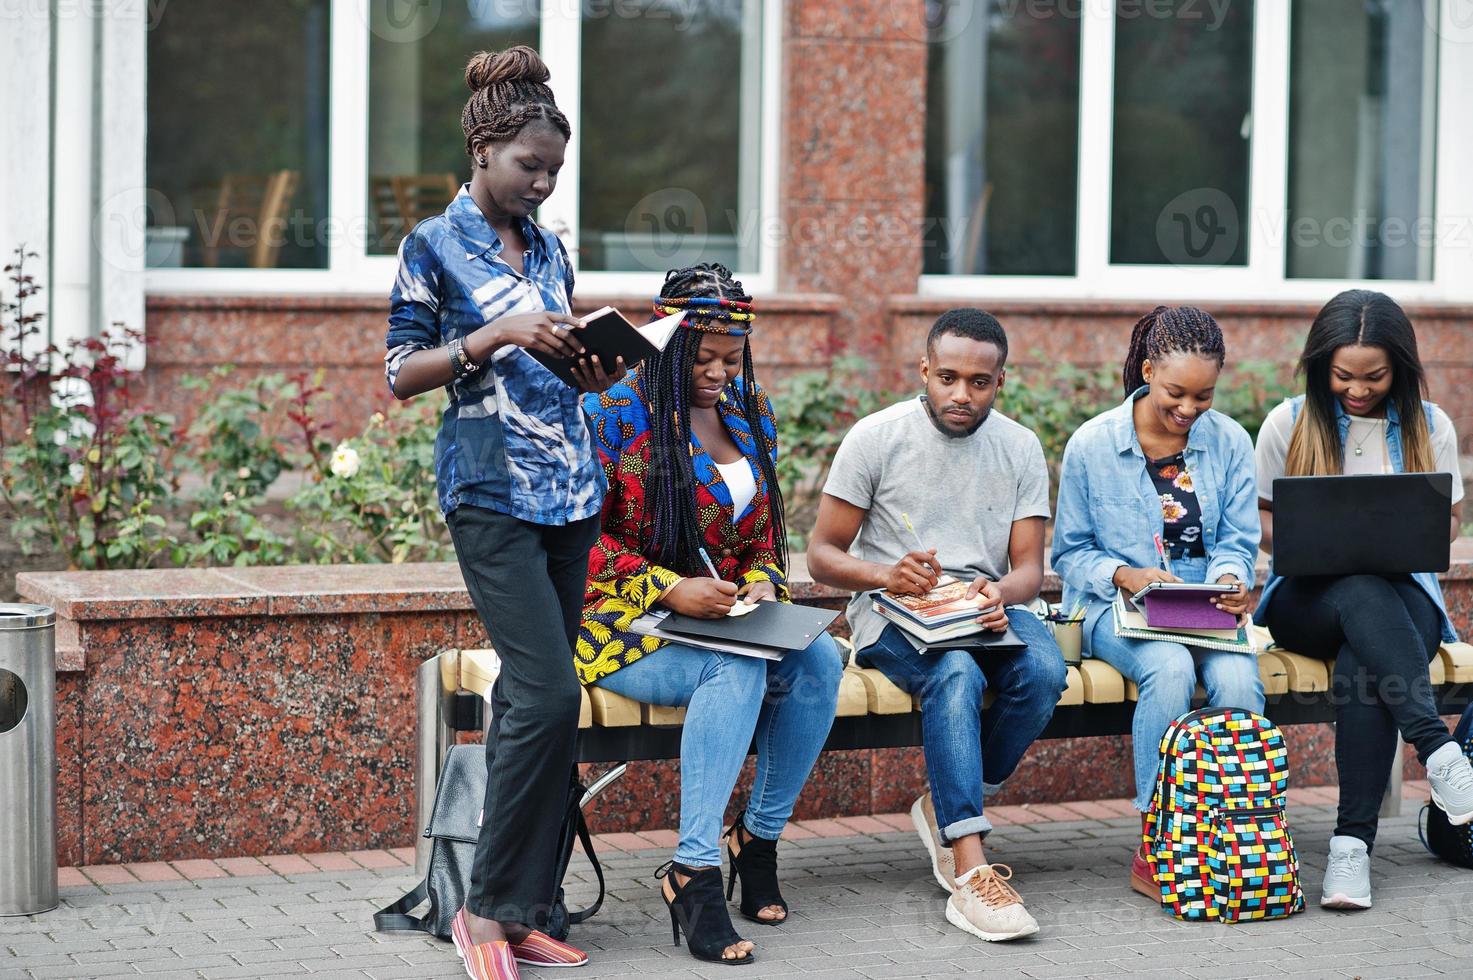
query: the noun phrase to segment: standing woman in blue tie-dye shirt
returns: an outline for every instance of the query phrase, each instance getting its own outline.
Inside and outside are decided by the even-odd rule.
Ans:
[[[493,723],[487,737],[488,784],[469,895],[453,926],[454,940],[474,980],[516,978],[516,961],[549,966],[580,966],[588,957],[538,931],[554,899],[554,855],[574,752],[581,693],[572,665],[590,550],[597,538],[605,482],[580,406],[580,391],[566,387],[527,351],[579,356],[578,321],[569,315],[572,275],[561,243],[529,217],[555,188],[571,129],[546,83],[550,73],[536,52],[521,45],[499,53],[476,54],[465,70],[471,96],[461,116],[473,174],[443,214],[420,223],[402,242],[387,335],[386,373],[393,394],[402,400],[443,386],[450,396],[435,447],[438,493],[468,590],[502,662],[492,693]],[[606,375],[595,358],[574,368],[583,391],[604,391],[624,374]]]

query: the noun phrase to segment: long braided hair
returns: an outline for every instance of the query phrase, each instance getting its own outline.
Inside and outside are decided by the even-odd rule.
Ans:
[[[664,350],[642,362],[636,370],[639,385],[651,409],[651,479],[647,490],[654,516],[651,555],[659,564],[686,575],[705,574],[698,550],[703,546],[695,498],[696,481],[691,450],[690,394],[694,365],[706,331],[684,327],[677,329]],[[782,570],[787,570],[785,510],[773,459],[774,447],[762,425],[749,338],[743,344],[740,391],[735,381],[728,386],[722,398],[736,399],[752,433],[757,458],[769,500],[774,545]],[[723,265],[706,263],[667,272],[660,299],[711,298],[751,303],[743,287]],[[693,307],[687,318],[721,318],[715,307]]]
[[[558,108],[548,82],[551,73],[536,51],[526,45],[518,45],[500,52],[479,52],[470,59],[465,70],[465,80],[472,93],[464,107],[461,118],[467,154],[472,154],[474,143],[498,143],[513,140],[530,121],[541,118],[561,133],[565,140],[571,138],[571,128],[565,116]]]
[[[1174,307],[1158,306],[1135,324],[1122,374],[1124,393],[1126,397],[1145,384],[1142,366],[1147,359],[1158,362],[1163,358],[1175,354],[1195,354],[1215,361],[1220,369],[1225,362],[1225,345],[1221,328],[1212,316],[1199,308],[1190,306]]]

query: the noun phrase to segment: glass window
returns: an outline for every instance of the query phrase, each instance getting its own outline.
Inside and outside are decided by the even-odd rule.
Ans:
[[[540,5],[536,0],[472,0],[455,3],[405,3],[400,0],[373,0],[369,9],[370,27],[367,246],[369,254],[395,254],[402,237],[420,221],[442,212],[470,173],[460,118],[469,94],[462,71],[475,51],[504,49],[517,44],[538,45]]]
[[[928,97],[926,129],[924,271],[928,273],[1023,275],[1071,275],[1075,273],[1078,147],[1080,16],[1067,4],[1032,5],[1008,0],[991,0],[984,4],[929,4]]]
[[[1436,0],[1372,0],[1347,6],[1336,0],[1297,0],[1292,7],[1290,125],[1286,274],[1292,278],[1429,280],[1433,273],[1433,191],[1436,117]]]
[[[700,261],[719,261],[738,271],[758,269],[760,158],[762,4],[756,0],[706,0],[698,4],[672,4],[665,0],[583,0],[581,33],[582,75],[578,131],[573,136],[580,150],[579,222],[580,267],[585,270],[656,271]]]
[[[148,36],[148,119],[146,163],[149,191],[148,265],[277,268],[323,268],[327,266],[329,0],[211,0],[207,3],[167,4]]]
[[[1111,197],[1110,262],[1123,264],[1245,265],[1247,261],[1253,29],[1253,3],[1207,4],[1197,0],[1156,0],[1117,6],[1115,19],[1114,98]]]

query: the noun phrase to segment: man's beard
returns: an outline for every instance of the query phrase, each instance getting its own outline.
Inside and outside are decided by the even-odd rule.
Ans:
[[[975,433],[985,422],[990,412],[982,412],[975,423],[967,429],[961,432],[948,428],[938,417],[928,398],[923,395],[921,399],[929,418],[933,425],[940,433],[949,438],[958,439],[966,438]]]

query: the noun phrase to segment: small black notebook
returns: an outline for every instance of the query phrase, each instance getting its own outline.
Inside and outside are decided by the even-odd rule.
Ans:
[[[764,646],[784,650],[801,650],[810,645],[839,615],[838,611],[772,601],[761,601],[750,614],[716,619],[700,619],[673,613],[661,625],[662,632],[715,640],[726,640],[748,645]]]
[[[582,344],[590,356],[598,356],[605,371],[611,374],[616,370],[616,359],[622,355],[626,368],[631,368],[644,359],[663,350],[684,316],[684,311],[661,318],[642,326],[636,326],[612,307],[604,307],[582,318],[583,328],[571,332],[571,338]],[[574,360],[529,349],[525,351],[570,387],[579,387],[572,371]]]

